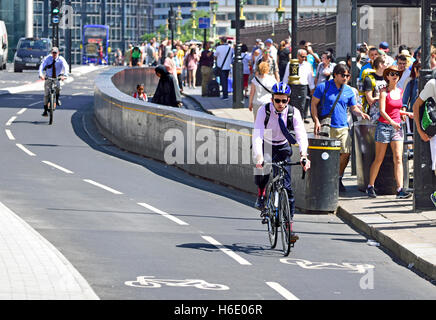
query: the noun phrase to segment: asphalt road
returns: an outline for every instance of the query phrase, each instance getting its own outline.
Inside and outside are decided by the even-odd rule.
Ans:
[[[410,270],[381,247],[368,245],[365,237],[354,230],[334,215],[295,215],[295,228],[300,238],[288,258],[284,258],[279,250],[269,250],[266,228],[260,223],[259,213],[252,208],[253,196],[192,177],[181,171],[158,162],[125,152],[117,148],[99,134],[93,119],[93,81],[97,73],[93,72],[76,78],[62,89],[62,106],[56,110],[52,127],[42,116],[42,91],[0,95],[0,142],[1,158],[0,200],[55,246],[78,270],[101,299],[144,299],[221,300],[338,299],[436,299],[436,288],[433,284]],[[36,72],[17,74],[0,71],[0,89],[26,81],[36,81]]]

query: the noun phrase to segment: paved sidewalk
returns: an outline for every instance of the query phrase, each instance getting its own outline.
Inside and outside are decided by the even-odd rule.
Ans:
[[[413,213],[413,199],[396,200],[394,195],[386,196],[379,196],[375,199],[369,198],[362,192],[357,189],[357,176],[351,176],[350,164],[343,179],[347,191],[339,196],[339,205],[336,214],[362,232],[366,234],[369,240],[368,245],[380,245],[389,250],[409,267],[422,273],[428,278],[436,280],[436,210]],[[247,109],[232,109],[233,100],[231,94],[228,101],[216,98],[201,97],[201,88],[192,89],[187,88],[185,93],[202,105],[204,109],[215,116],[252,122],[253,118],[252,113]],[[305,126],[308,132],[313,132],[313,121]],[[248,106],[248,98],[245,105]]]
[[[99,299],[87,282],[58,250],[8,208],[0,202],[0,300],[95,300]]]

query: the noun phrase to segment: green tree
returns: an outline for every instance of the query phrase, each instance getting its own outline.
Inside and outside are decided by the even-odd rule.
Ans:
[[[187,21],[181,26],[181,34],[180,39],[183,43],[193,39],[192,18]],[[165,24],[161,24],[154,33],[149,33],[145,34],[141,37],[143,41],[148,42],[151,38],[156,37],[157,39],[157,33],[160,33],[161,39],[165,38],[166,31],[165,30]],[[197,25],[196,34],[196,39],[202,41],[203,39],[203,29],[198,29],[198,18],[203,17],[209,17],[209,12],[202,10],[200,10],[195,13],[196,19],[196,27]],[[177,26],[174,31],[175,31],[174,36],[177,40]],[[210,30],[207,28],[207,37],[209,37]],[[169,38],[171,37],[170,29],[168,32]]]

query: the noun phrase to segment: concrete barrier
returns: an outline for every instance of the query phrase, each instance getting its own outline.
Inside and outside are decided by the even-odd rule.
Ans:
[[[253,129],[252,123],[218,118],[201,112],[164,106],[134,99],[131,95],[135,90],[138,83],[144,83],[146,91],[150,95],[154,93],[158,80],[154,73],[154,68],[130,68],[120,67],[108,70],[100,74],[95,81],[94,108],[96,122],[102,134],[116,145],[123,149],[176,166],[191,174],[248,192],[253,193],[257,190],[254,184],[253,169],[253,162],[251,154],[251,133]]]

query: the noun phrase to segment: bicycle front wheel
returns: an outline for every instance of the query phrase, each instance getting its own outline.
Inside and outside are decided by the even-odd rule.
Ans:
[[[271,184],[270,184],[267,189],[267,199],[265,209],[265,213],[267,216],[267,222],[268,220],[267,226],[268,236],[271,247],[271,249],[275,248],[277,243],[277,228],[275,220],[275,211],[276,209],[274,205],[275,200],[274,202],[275,197],[274,196],[274,188],[272,188]]]
[[[55,106],[55,99],[54,94],[51,94],[50,97],[50,105],[48,106],[49,118],[49,124],[51,125],[53,122],[53,113]]]
[[[289,203],[288,194],[284,188],[280,193],[279,218],[280,216],[280,227],[282,244],[282,248],[284,256],[288,256],[290,252],[291,242],[291,226],[292,222],[291,220]]]

